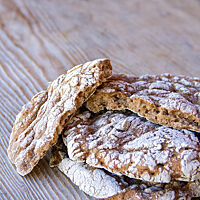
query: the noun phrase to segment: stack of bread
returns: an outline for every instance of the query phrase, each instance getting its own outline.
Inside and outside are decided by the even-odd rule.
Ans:
[[[200,131],[200,78],[184,76],[174,76],[169,74],[155,75],[147,75],[138,77],[130,75],[116,74],[112,75],[112,68],[109,59],[98,59],[73,68],[53,81],[46,90],[36,94],[17,116],[10,139],[8,154],[11,162],[15,164],[19,174],[24,175],[28,174],[51,147],[50,162],[50,167],[57,167],[87,194],[98,199],[119,200],[159,199],[165,200],[192,199],[192,197],[200,197],[200,145],[199,141]]]

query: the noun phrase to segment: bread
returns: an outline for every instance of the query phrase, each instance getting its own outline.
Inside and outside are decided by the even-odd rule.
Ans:
[[[106,80],[112,73],[112,68],[108,59],[101,59],[89,62],[82,65],[78,65],[70,70],[65,74],[60,76],[49,85],[48,89],[37,94],[24,106],[22,110],[17,116],[10,138],[8,150],[8,156],[12,163],[16,164],[17,171],[20,175],[24,175],[28,174],[45,154],[48,149],[57,142],[58,137],[61,132],[66,121],[69,120],[79,107],[84,103],[100,84]]]
[[[149,121],[163,125],[180,129],[188,129],[200,132],[200,78],[184,76],[174,76],[169,74],[155,75],[149,75],[137,77],[135,76],[119,74],[115,74],[106,82],[100,86],[87,102],[86,105],[88,109],[94,112],[97,112],[106,108],[109,110],[123,110],[128,109],[149,120]]]
[[[74,161],[68,158],[66,146],[62,143],[62,138],[60,138],[57,144],[51,149],[50,158],[50,166],[53,167],[57,166],[68,178],[82,190],[86,193],[94,197],[99,199],[112,200],[138,200],[136,199],[153,200],[177,200],[183,199],[187,200],[191,199],[191,194],[193,194],[195,190],[194,188],[190,188],[186,182],[174,182],[167,184],[159,184],[141,181],[136,179],[132,179],[124,176],[118,176],[105,170],[98,168],[92,167],[87,164]]]
[[[151,182],[168,183],[172,180],[192,181],[197,180],[200,176],[200,147],[198,138],[191,131],[174,129],[152,123],[130,112],[110,111],[94,114],[89,111],[82,111],[76,114],[67,125],[63,135],[64,142],[68,149],[68,154],[70,159],[77,162],[85,162],[91,166],[105,169],[113,173],[120,175],[125,175],[129,177]]]

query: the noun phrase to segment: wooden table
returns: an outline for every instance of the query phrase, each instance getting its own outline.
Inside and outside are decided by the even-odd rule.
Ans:
[[[24,177],[18,175],[7,157],[6,152],[13,123],[16,115],[24,104],[36,93],[47,87],[48,83],[73,66],[96,58],[109,57],[112,62],[114,72],[130,73],[135,75],[150,74],[157,74],[167,72],[175,74],[183,74],[193,76],[200,76],[200,1],[196,0],[128,0],[124,1],[120,0],[31,0],[0,0],[0,168],[0,199],[92,199],[83,193],[60,172],[56,169],[51,169],[48,165],[48,156],[41,160],[31,173]]]

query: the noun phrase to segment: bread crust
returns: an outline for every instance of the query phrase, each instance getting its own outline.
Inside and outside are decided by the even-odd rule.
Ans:
[[[148,200],[175,200],[182,199],[189,200],[196,190],[192,187],[187,186],[191,183],[181,182],[177,181],[166,184],[159,184],[147,182],[135,179],[131,179],[124,176],[119,176],[102,169],[98,168],[92,167],[87,164],[74,161],[68,158],[66,145],[62,142],[62,138],[60,138],[57,144],[52,147],[50,155],[50,166],[53,167],[57,166],[59,170],[63,172],[68,178],[82,190],[86,193],[94,197],[99,199],[112,200],[135,200],[139,199]]]
[[[125,175],[131,178],[139,179],[144,181],[164,183],[168,183],[172,180],[193,181],[200,177],[200,147],[198,138],[191,131],[174,129],[152,123],[143,118],[136,115],[131,112],[113,111],[107,111],[103,113],[94,114],[89,111],[82,111],[74,116],[68,124],[63,135],[64,142],[68,149],[69,158],[78,162],[85,162],[91,166],[105,169],[113,173],[120,175]]]
[[[60,76],[49,85],[48,89],[37,94],[23,107],[21,112],[17,115],[10,138],[8,150],[8,156],[12,163],[16,164],[17,171],[20,175],[24,175],[28,174],[45,154],[49,148],[57,142],[58,137],[62,130],[65,124],[82,104],[84,103],[100,84],[106,80],[112,74],[112,68],[109,59],[98,59],[75,67],[68,71],[67,73]]]
[[[109,80],[99,87],[86,103],[87,108],[95,113],[105,108],[108,110],[121,110],[128,109],[149,120],[149,121],[163,125],[180,129],[188,129],[200,132],[200,78],[184,76],[174,76],[169,74],[153,75],[149,75],[137,77],[135,76],[120,74],[114,74]]]

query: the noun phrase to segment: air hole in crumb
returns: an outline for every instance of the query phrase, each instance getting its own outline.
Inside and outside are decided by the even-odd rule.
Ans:
[[[160,163],[156,166],[161,167],[165,166],[164,165]]]

